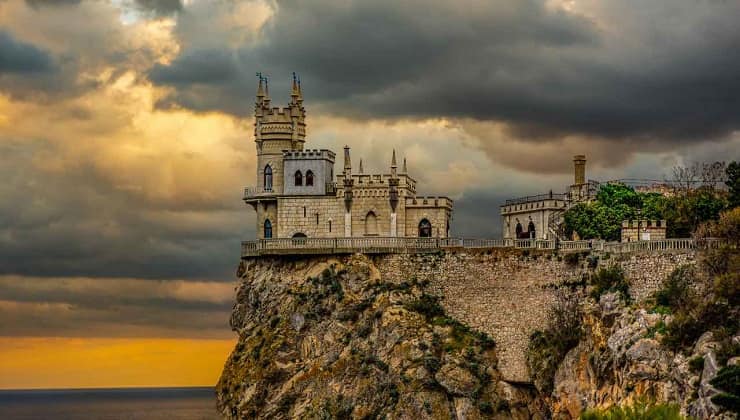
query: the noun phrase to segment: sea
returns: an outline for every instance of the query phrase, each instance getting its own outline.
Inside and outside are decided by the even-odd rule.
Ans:
[[[162,419],[185,420],[217,419],[221,418],[216,408],[216,400],[214,389],[210,387],[190,388],[137,388],[38,390],[0,390],[0,420],[27,419],[43,419],[66,420],[89,419],[112,420],[127,419],[158,420]]]

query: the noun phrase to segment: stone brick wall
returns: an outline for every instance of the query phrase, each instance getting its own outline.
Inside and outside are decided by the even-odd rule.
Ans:
[[[514,382],[529,382],[529,374],[526,364],[525,353],[532,331],[545,327],[556,289],[565,283],[580,280],[583,274],[590,271],[583,263],[573,267],[551,252],[528,253],[524,251],[501,249],[486,250],[465,250],[436,254],[393,254],[374,257],[383,278],[396,281],[411,280],[428,281],[432,292],[442,297],[442,303],[449,315],[492,336],[497,344],[500,370],[506,380]],[[659,288],[663,279],[678,265],[695,261],[693,250],[682,253],[672,252],[613,256],[599,264],[620,264],[631,282],[631,293],[635,299],[643,299]]]

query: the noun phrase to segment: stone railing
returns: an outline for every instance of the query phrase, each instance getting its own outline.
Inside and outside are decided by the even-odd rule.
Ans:
[[[688,238],[630,242],[623,243],[595,240],[573,241],[562,241],[535,239],[505,239],[501,240],[479,239],[401,237],[351,237],[349,238],[287,238],[265,239],[242,242],[242,257],[265,255],[311,254],[376,253],[431,252],[452,248],[505,248],[559,250],[564,252],[599,251],[610,253],[625,253],[647,251],[689,250],[699,248],[717,248],[726,242],[716,239],[705,239],[698,241]]]
[[[245,199],[249,199],[257,196],[263,194],[271,194],[273,193],[273,189],[269,188],[270,189],[263,189],[255,187],[246,187],[244,190],[244,194],[243,198]]]

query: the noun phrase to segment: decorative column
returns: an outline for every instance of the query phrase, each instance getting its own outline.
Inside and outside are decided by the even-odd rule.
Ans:
[[[344,203],[345,207],[344,224],[344,237],[352,237],[352,228],[351,211],[353,195],[352,189],[353,185],[353,181],[351,172],[350,149],[347,145],[344,148],[344,177],[343,181],[344,185]]]
[[[398,190],[399,180],[397,174],[397,170],[395,150],[393,150],[391,166],[391,176],[388,181],[389,183],[389,203],[391,208],[390,219],[390,237],[397,237],[397,212],[396,212],[399,199],[398,196]]]

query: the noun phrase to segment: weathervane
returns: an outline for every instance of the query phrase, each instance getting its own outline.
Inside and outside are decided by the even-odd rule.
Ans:
[[[267,76],[262,74],[262,72],[256,72],[256,76],[259,78],[260,82],[264,82],[265,84],[266,87],[268,83],[268,78]]]

